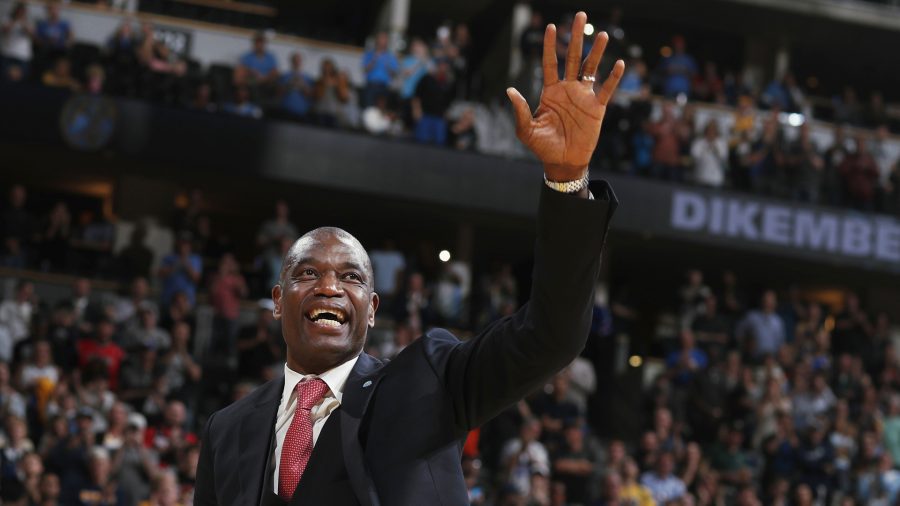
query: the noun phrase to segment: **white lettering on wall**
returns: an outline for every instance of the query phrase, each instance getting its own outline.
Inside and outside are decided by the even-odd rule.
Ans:
[[[868,257],[885,262],[900,262],[900,221],[891,218],[797,208],[786,205],[764,203],[731,198],[720,195],[709,197],[700,191],[673,191],[670,224],[676,230],[696,232],[727,238],[861,258]]]

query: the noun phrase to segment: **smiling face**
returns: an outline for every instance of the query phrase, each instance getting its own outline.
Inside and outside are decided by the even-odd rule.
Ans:
[[[281,283],[273,288],[274,316],[282,321],[283,336],[287,345],[287,363],[292,370],[305,374],[320,374],[357,356],[363,349],[368,327],[374,326],[374,319],[379,300],[372,287],[371,264],[364,249],[352,235],[340,229],[321,228],[306,234],[295,243],[285,257],[281,278]]]

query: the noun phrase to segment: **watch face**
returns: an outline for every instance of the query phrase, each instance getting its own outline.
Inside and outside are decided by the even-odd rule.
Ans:
[[[73,148],[86,151],[95,151],[107,146],[115,130],[117,115],[116,103],[109,98],[97,96],[80,95],[72,98],[65,104],[60,117],[60,126],[62,135],[68,145]]]

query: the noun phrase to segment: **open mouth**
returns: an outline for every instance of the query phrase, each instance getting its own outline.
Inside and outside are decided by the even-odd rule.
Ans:
[[[338,328],[345,323],[347,320],[346,314],[341,310],[336,308],[318,308],[310,310],[305,316],[308,320],[320,326],[331,328]]]

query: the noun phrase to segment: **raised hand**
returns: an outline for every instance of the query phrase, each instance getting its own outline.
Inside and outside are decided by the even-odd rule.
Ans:
[[[584,12],[577,12],[572,29],[572,38],[567,53],[564,80],[558,80],[556,48],[556,27],[552,24],[547,26],[544,37],[543,64],[544,86],[538,107],[533,116],[526,101],[518,91],[508,87],[507,92],[515,111],[517,137],[543,162],[546,178],[552,181],[573,181],[586,177],[589,161],[596,146],[607,104],[612,96],[624,71],[624,62],[618,59],[611,73],[598,92],[594,91],[594,77],[609,38],[605,31],[598,35],[588,56],[582,64],[583,33],[587,17]]]

